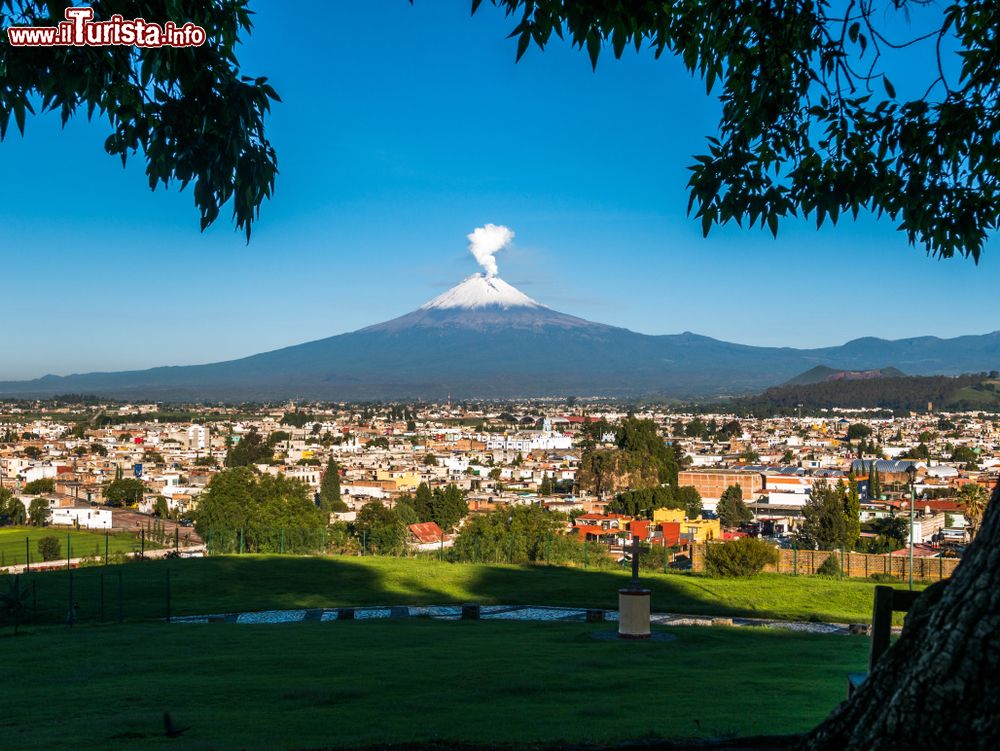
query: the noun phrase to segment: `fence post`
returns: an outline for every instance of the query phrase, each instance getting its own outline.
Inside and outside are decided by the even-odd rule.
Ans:
[[[26,536],[25,540],[26,546],[26,571],[30,573],[30,538]]]
[[[280,554],[284,554],[285,550],[285,541],[284,530],[282,527],[279,532],[279,550]]]
[[[175,551],[179,551],[179,527],[175,525]]]
[[[67,570],[71,569],[70,568],[71,548],[71,533],[67,532]]]
[[[362,530],[362,556],[366,556],[366,530]]]
[[[797,553],[797,544],[793,539],[793,576],[798,576]]]
[[[67,617],[68,624],[71,628],[74,624],[75,619],[74,604],[74,588],[73,573],[71,569],[69,572],[69,607]]]
[[[144,558],[145,538],[145,529],[141,529],[140,552],[140,558]]]
[[[244,531],[241,527],[239,535],[239,553],[243,555],[244,549]]]
[[[509,559],[510,564],[513,564],[514,550],[514,537],[515,536],[511,535],[510,542],[510,561]]]
[[[840,579],[844,578],[844,559],[845,549],[842,544],[840,554],[841,562],[840,569]]]
[[[664,538],[663,542],[664,554],[664,559],[663,561],[664,565],[664,574],[668,573],[668,549],[666,545],[666,541]]]
[[[105,618],[104,578],[105,578],[103,570],[100,574],[100,612],[99,610],[100,623],[104,624]]]
[[[942,558],[939,554],[939,581],[943,579],[943,556]]]
[[[583,545],[583,549],[584,567],[587,568],[589,563],[588,556],[588,547],[585,539]]]
[[[36,582],[34,578],[32,578],[32,623],[35,624],[37,623],[37,591]]]
[[[474,540],[473,557],[473,562],[478,564],[479,541],[478,537]]]
[[[443,548],[444,536],[443,531],[440,539],[439,556],[439,560],[443,562]]]

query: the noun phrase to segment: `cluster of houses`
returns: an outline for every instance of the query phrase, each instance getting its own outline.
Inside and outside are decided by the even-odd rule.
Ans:
[[[212,477],[224,467],[227,453],[252,431],[265,439],[273,452],[257,469],[299,479],[317,493],[330,458],[340,466],[342,497],[349,509],[339,517],[349,522],[364,503],[377,500],[391,506],[401,494],[414,492],[422,482],[434,488],[454,484],[465,493],[472,515],[514,504],[534,504],[565,512],[572,521],[566,531],[619,553],[633,535],[671,547],[724,538],[734,531],[723,529],[715,512],[724,490],[738,485],[753,515],[754,532],[779,538],[796,530],[815,483],[846,481],[850,472],[859,479],[863,521],[909,512],[909,467],[916,469],[915,543],[963,537],[965,521],[956,497],[962,484],[995,485],[1000,467],[1000,426],[993,416],[974,414],[924,414],[894,419],[860,414],[737,420],[731,415],[688,415],[654,410],[634,416],[655,421],[664,441],[684,457],[677,485],[694,487],[702,499],[703,514],[692,520],[676,509],[657,509],[649,520],[607,513],[611,495],[596,496],[578,477],[585,424],[602,418],[612,425],[626,415],[616,406],[529,403],[499,406],[420,405],[406,408],[339,405],[287,405],[249,410],[244,407],[185,407],[187,419],[177,422],[164,405],[101,405],[96,421],[93,404],[61,406],[0,403],[0,483],[27,504],[40,496],[50,505],[50,524],[96,529],[134,528],[137,515],[165,508],[175,520],[190,517]],[[135,509],[105,507],[104,489],[118,476],[140,479],[145,490]],[[430,545],[443,540],[441,529],[413,529],[414,545]],[[867,482],[873,460],[881,480],[879,496],[873,498]],[[847,437],[855,425],[863,425],[863,440]],[[613,448],[613,430],[600,438]]]

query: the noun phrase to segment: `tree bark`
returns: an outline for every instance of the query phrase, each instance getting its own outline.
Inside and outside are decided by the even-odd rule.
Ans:
[[[851,699],[839,704],[827,718],[804,738],[799,748],[814,751],[897,749],[1000,749],[1000,487],[999,483],[985,512],[980,532],[967,550],[950,581],[933,584],[916,601],[906,618],[900,638],[879,660],[869,677]]]

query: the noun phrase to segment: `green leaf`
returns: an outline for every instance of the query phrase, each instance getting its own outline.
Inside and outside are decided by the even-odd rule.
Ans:
[[[529,45],[531,39],[530,32],[526,31],[519,36],[515,62],[519,61],[526,51]]]
[[[600,37],[596,31],[592,30],[587,34],[587,49],[592,64],[592,68],[596,70],[596,67],[601,46],[601,41]]]

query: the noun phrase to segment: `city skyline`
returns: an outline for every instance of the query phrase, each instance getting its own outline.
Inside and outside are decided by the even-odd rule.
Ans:
[[[509,225],[518,237],[500,257],[500,276],[547,306],[585,318],[650,334],[693,332],[740,344],[820,348],[860,337],[956,336],[1000,329],[994,306],[996,267],[988,246],[981,262],[927,259],[887,222],[866,217],[817,231],[811,222],[784,223],[776,241],[765,231],[723,227],[702,240],[699,222],[685,216],[687,167],[715,129],[719,104],[672,59],[627,52],[619,62],[606,55],[593,73],[585,55],[558,43],[515,64],[509,20],[486,6],[472,19],[465,9],[418,4],[345,9],[338,21],[347,28],[373,31],[338,37],[336,48],[295,44],[289,36],[299,14],[259,6],[255,30],[239,52],[246,73],[268,76],[282,97],[268,122],[280,169],[274,200],[265,203],[249,247],[224,216],[202,235],[189,191],[148,191],[139,155],[124,170],[101,150],[108,126],[77,116],[61,130],[57,114],[28,118],[25,137],[10,132],[0,151],[15,181],[5,181],[0,202],[8,309],[22,324],[0,330],[0,379],[219,361],[355,330],[411,311],[479,269],[466,250],[466,234],[487,222]]]

